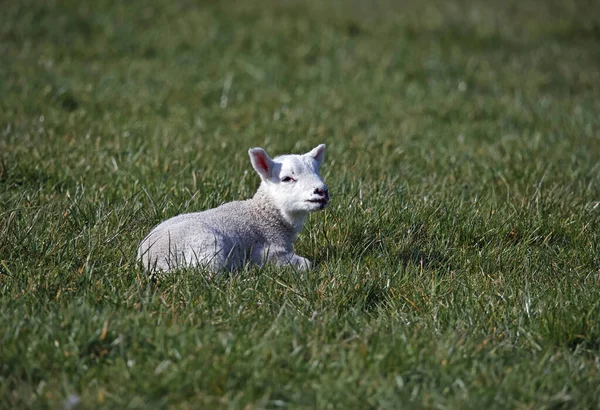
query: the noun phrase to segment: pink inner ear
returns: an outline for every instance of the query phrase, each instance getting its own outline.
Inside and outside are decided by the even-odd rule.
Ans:
[[[259,154],[256,158],[259,168],[263,169],[266,172],[268,172],[268,164],[266,160],[265,156]]]

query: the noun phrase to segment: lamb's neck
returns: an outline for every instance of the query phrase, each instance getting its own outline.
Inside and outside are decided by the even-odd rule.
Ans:
[[[307,215],[306,213],[287,213],[283,211],[278,207],[264,187],[261,185],[254,196],[251,200],[255,203],[258,209],[265,214],[266,220],[281,226],[283,229],[291,235],[293,241],[302,229],[306,219]]]

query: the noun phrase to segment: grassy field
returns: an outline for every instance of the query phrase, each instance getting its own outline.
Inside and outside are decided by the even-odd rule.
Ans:
[[[592,1],[319,1],[127,1],[1,1],[0,26],[0,408],[332,408],[589,409],[600,404],[600,3]],[[295,248],[316,265],[309,274],[269,267],[208,279],[204,272],[191,270],[167,274],[154,284],[135,264],[136,245],[155,224],[169,217],[252,195],[260,180],[251,168],[246,149],[261,145],[271,154],[306,151],[319,143],[329,144],[322,174],[334,196],[327,211],[312,215]]]

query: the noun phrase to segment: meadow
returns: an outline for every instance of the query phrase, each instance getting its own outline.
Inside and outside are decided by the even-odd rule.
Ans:
[[[93,1],[24,0],[0,2],[0,408],[113,409],[195,408],[528,409],[598,409],[600,396],[600,3],[592,1],[356,0]],[[314,262],[310,273],[269,266],[209,278],[205,271],[186,269],[150,279],[135,261],[136,246],[154,225],[169,217],[252,196],[260,180],[250,166],[247,149],[259,145],[273,155],[306,151],[320,143],[328,144],[322,175],[333,197],[326,211],[312,215],[296,243],[296,251]]]

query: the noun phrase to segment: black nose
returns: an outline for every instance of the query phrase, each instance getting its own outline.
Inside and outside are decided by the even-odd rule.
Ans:
[[[329,199],[328,189],[326,188],[322,189],[318,188],[316,188],[314,192],[316,194],[326,198]]]

